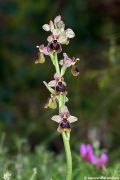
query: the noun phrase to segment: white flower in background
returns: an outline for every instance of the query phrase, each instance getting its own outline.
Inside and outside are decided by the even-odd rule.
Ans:
[[[7,172],[4,173],[3,178],[5,180],[10,180],[10,178],[12,174],[11,173],[7,171]]]

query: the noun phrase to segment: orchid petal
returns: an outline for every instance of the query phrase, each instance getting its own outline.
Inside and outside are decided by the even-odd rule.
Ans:
[[[48,36],[47,40],[48,42],[52,42],[53,40],[52,36]]]
[[[62,67],[63,64],[63,60],[60,60],[59,63]]]
[[[57,24],[57,26],[59,29],[63,31],[65,27],[65,25],[63,21],[59,21]]]
[[[57,80],[60,78],[60,75],[56,73],[54,75],[54,79]]]
[[[54,22],[54,23],[58,23],[61,19],[61,16],[59,15],[55,17]]]
[[[56,86],[56,82],[57,81],[53,80],[49,82],[48,85],[50,87],[55,87]]]
[[[68,120],[71,124],[72,123],[78,120],[78,118],[74,116],[70,116],[69,118],[68,116]]]
[[[72,29],[69,28],[65,31],[66,33],[67,38],[72,38],[76,35],[75,34]]]
[[[61,113],[69,113],[67,106],[62,106],[60,110]]]
[[[54,25],[52,21],[51,20],[49,24],[51,32],[53,32],[54,28]]]
[[[46,31],[50,31],[50,25],[49,24],[45,24],[41,27]]]
[[[54,37],[55,36],[59,36],[60,35],[60,31],[58,29],[54,29],[53,32]]]
[[[51,119],[56,122],[59,123],[61,122],[61,117],[58,115],[56,115],[51,118]]]
[[[66,36],[64,35],[60,35],[59,39],[57,40],[62,44],[67,44],[67,40],[68,41]]]

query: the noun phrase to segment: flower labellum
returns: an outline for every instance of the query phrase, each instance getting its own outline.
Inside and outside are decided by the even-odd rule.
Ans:
[[[60,53],[62,50],[60,43],[56,40],[53,40],[50,44],[49,42],[47,48],[48,52],[55,52]]]
[[[72,72],[73,76],[78,76],[79,74],[79,70],[76,65],[73,65],[71,69],[71,74]]]

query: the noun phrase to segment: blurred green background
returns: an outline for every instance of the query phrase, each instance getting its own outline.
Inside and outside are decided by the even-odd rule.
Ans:
[[[69,99],[68,106],[71,112],[71,114],[77,116],[80,120],[73,125],[71,141],[72,148],[79,154],[79,146],[81,142],[92,143],[98,141],[100,142],[100,147],[106,149],[108,153],[116,152],[120,151],[120,0],[112,0],[108,1],[104,0],[100,1],[92,0],[68,0],[70,1],[58,0],[55,1],[51,0],[35,0],[37,1],[29,0],[22,0],[18,1],[14,0],[1,0],[0,5],[1,10],[0,13],[0,76],[0,134],[5,133],[5,143],[12,148],[13,153],[15,149],[14,144],[17,138],[26,138],[32,151],[37,144],[45,144],[49,150],[59,153],[63,148],[62,139],[56,131],[58,125],[50,120],[53,115],[59,111],[55,110],[43,109],[49,94],[42,82],[44,80],[48,82],[53,79],[54,69],[48,57],[45,64],[41,65],[35,65],[34,62],[37,52],[36,45],[39,45],[43,43],[47,44],[46,40],[49,33],[47,33],[42,29],[42,25],[53,19],[60,14],[66,25],[66,28],[72,28],[76,34],[75,38],[71,40],[69,45],[63,47],[63,51],[72,56],[80,57],[79,68],[80,72],[80,76],[76,78],[72,76],[69,69],[65,77],[68,84],[68,95]],[[116,159],[120,156],[116,155]]]

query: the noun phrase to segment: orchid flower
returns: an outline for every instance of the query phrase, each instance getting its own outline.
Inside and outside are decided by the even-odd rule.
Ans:
[[[71,127],[70,124],[78,120],[77,119],[75,116],[71,116],[69,111],[68,110],[67,106],[62,106],[60,110],[59,115],[56,115],[51,118],[52,120],[57,122],[58,123],[59,123],[58,131],[61,132],[66,131],[70,132],[68,131],[71,131]]]
[[[69,56],[65,53],[63,53],[63,58],[64,56],[63,60],[60,61],[59,64],[66,68],[71,67],[72,67],[71,70],[71,71],[73,75],[74,76],[78,76],[79,75],[79,71],[76,65],[77,61],[79,61],[79,58],[71,57],[73,58],[67,57]]]
[[[50,81],[48,84],[49,87],[54,87],[56,92],[56,94],[63,93],[67,92],[66,91],[66,84],[63,77],[62,76],[57,74],[58,73],[55,73],[54,78],[54,80]]]

